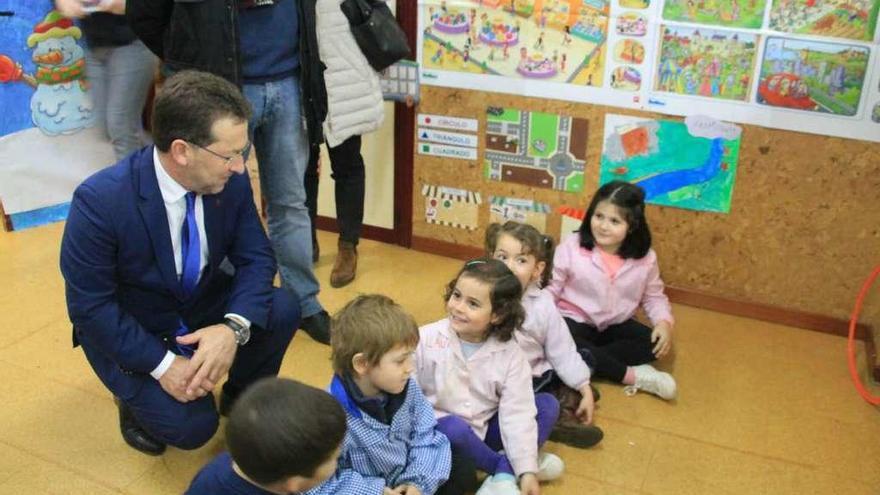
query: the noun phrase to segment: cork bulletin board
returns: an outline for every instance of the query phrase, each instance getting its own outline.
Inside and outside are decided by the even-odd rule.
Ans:
[[[648,218],[663,277],[668,285],[734,299],[848,319],[858,289],[873,266],[880,263],[880,144],[744,125],[736,181],[729,214],[648,205]],[[418,154],[414,155],[413,188],[417,192],[426,185],[441,185],[477,192],[484,198],[503,196],[549,204],[552,210],[546,217],[546,232],[558,239],[561,225],[560,207],[585,208],[598,185],[605,113],[677,120],[668,116],[595,105],[469,90],[424,86],[418,112],[479,119],[478,160],[458,160]],[[485,179],[484,162],[487,107],[515,108],[533,112],[548,112],[587,120],[589,130],[582,192],[576,193]],[[490,201],[480,203],[475,231],[425,222],[424,197],[413,195],[413,237],[480,248],[490,216]],[[880,326],[880,291],[866,302],[863,319]]]

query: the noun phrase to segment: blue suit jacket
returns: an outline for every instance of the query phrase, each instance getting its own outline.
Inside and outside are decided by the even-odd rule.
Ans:
[[[65,281],[68,312],[74,327],[74,341],[98,350],[125,371],[149,373],[160,363],[167,349],[162,337],[172,336],[183,320],[192,330],[218,322],[216,318],[228,312],[242,315],[258,327],[266,328],[272,295],[272,284],[276,269],[273,253],[257,214],[248,175],[233,175],[221,193],[203,196],[205,230],[210,257],[197,287],[189,297],[184,296],[176,272],[166,211],[153,165],[153,147],[149,146],[86,179],[75,191],[62,241],[60,262]],[[235,267],[234,274],[219,268],[225,258]]]

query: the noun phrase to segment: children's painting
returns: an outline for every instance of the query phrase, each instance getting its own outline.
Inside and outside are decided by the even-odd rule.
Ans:
[[[479,193],[466,190],[448,187],[429,185],[423,185],[422,194],[425,198],[425,217],[427,223],[436,224],[470,230],[475,230],[478,226],[478,214],[481,197]]]
[[[497,223],[503,223],[507,221],[514,221],[531,225],[541,232],[546,232],[546,219],[551,210],[548,204],[526,199],[498,196],[490,196],[490,222]]]
[[[775,0],[771,7],[769,21],[770,28],[784,32],[868,41],[873,40],[876,32],[878,13],[880,9],[880,0]]]
[[[849,116],[857,113],[869,59],[869,49],[861,46],[770,37],[766,42],[757,97],[758,102],[765,105]]]
[[[540,112],[530,112],[507,108],[489,107],[487,111],[485,158],[485,176],[491,180],[516,183],[531,186],[573,192],[583,192],[584,174],[588,133],[588,120]]]
[[[434,0],[421,2],[422,50],[422,68],[449,71],[496,75],[528,80],[536,80],[600,86],[602,82],[609,8],[606,0],[490,0],[463,2]]]
[[[619,4],[621,8],[637,9],[641,10],[646,9],[650,6],[650,0],[619,0]]]
[[[615,43],[613,51],[613,61],[620,63],[641,64],[645,58],[645,49],[643,44],[638,40],[630,38],[624,38]]]
[[[664,20],[744,28],[758,29],[762,26],[765,8],[765,0],[666,0],[663,10],[663,16]]]
[[[654,79],[654,89],[658,91],[729,100],[747,101],[749,98],[751,75],[754,69],[756,49],[759,39],[758,34],[664,25],[661,29],[661,35],[657,72]]]
[[[639,70],[633,67],[627,66],[620,66],[614,68],[611,74],[611,87],[618,90],[636,92],[641,88],[642,76]]]
[[[617,17],[616,26],[616,33],[619,35],[641,37],[645,36],[647,32],[648,23],[647,19],[644,15],[633,12],[627,12]]]
[[[607,114],[605,121],[604,147],[600,167],[600,185],[615,180],[623,180],[637,184],[645,190],[647,203],[703,211],[728,213],[730,209],[739,152],[741,128],[706,117],[690,117],[684,122],[661,120],[648,120],[641,118]]]
[[[4,3],[10,15],[0,16],[0,136],[0,199],[5,213],[9,215],[14,230],[66,218],[67,204],[74,188],[80,180],[114,161],[112,150],[104,134],[97,128],[85,72],[86,65],[83,34],[74,22],[61,16],[50,1],[28,1]]]

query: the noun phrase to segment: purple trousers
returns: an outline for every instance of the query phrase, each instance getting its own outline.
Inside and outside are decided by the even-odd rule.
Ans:
[[[448,437],[453,451],[472,458],[478,469],[490,474],[502,473],[515,474],[507,457],[497,452],[504,448],[501,437],[498,414],[496,413],[489,421],[485,440],[479,438],[464,419],[453,415],[446,416],[438,420],[437,429]],[[560,408],[557,399],[549,393],[536,393],[535,398],[537,412],[536,419],[538,431],[538,447],[542,446],[549,437],[551,431],[559,416]]]

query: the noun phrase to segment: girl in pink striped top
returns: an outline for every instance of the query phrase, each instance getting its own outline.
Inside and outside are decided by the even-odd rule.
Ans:
[[[671,350],[673,319],[668,299],[664,293],[655,252],[651,248],[651,237],[645,215],[644,191],[638,186],[622,181],[614,181],[600,187],[590,204],[579,231],[564,238],[556,250],[553,263],[553,278],[547,289],[552,293],[578,347],[588,349],[596,360],[594,375],[630,386],[629,390],[643,390],[669,400],[676,396],[676,383],[670,374],[656,370],[649,363],[666,355]],[[640,305],[653,325],[649,327],[633,318]]]

